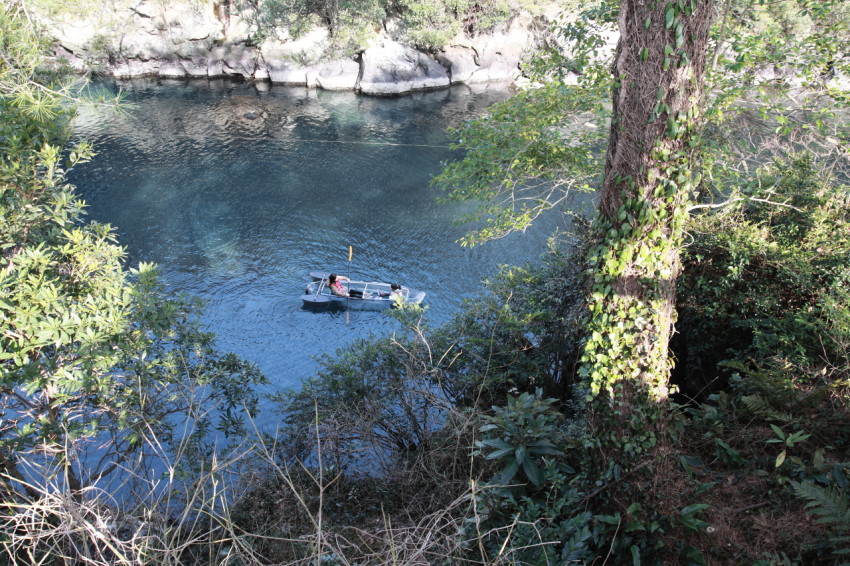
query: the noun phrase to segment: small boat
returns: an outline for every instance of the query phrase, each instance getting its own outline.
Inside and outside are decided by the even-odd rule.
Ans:
[[[313,280],[306,287],[302,300],[305,306],[316,306],[333,304],[355,308],[386,308],[394,306],[399,302],[418,304],[425,298],[425,292],[403,286],[401,288],[402,301],[390,298],[391,284],[383,282],[370,282],[350,280],[342,282],[349,290],[351,297],[342,297],[332,294],[328,286],[328,272],[310,272],[310,276]]]

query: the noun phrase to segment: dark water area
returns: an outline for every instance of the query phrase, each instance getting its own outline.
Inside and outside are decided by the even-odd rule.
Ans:
[[[104,84],[107,88],[124,90],[133,107],[121,115],[105,109],[83,109],[75,123],[76,135],[93,143],[98,154],[93,161],[75,168],[69,176],[88,203],[90,218],[113,225],[133,267],[141,261],[157,263],[171,291],[199,296],[207,303],[203,321],[217,335],[219,347],[257,363],[271,381],[273,391],[295,386],[318,368],[315,358],[366,336],[389,334],[397,325],[385,312],[316,310],[303,307],[300,298],[311,270],[334,271],[357,278],[399,282],[425,291],[430,323],[443,323],[458,311],[463,299],[480,293],[482,279],[495,273],[499,264],[521,264],[538,259],[548,237],[567,220],[557,214],[528,232],[470,250],[455,243],[468,228],[454,223],[471,205],[437,203],[438,191],[429,184],[443,162],[460,156],[449,149],[447,128],[484,113],[489,105],[510,95],[506,86],[463,87],[396,98],[361,97],[353,93],[219,81],[177,81],[143,80]],[[349,245],[355,251],[349,268]]]

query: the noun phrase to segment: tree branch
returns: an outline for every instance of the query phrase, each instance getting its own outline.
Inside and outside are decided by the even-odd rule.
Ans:
[[[738,198],[730,199],[721,203],[711,204],[705,204],[695,205],[688,208],[688,212],[699,209],[712,208],[720,208],[736,202],[747,201],[759,202],[771,205],[780,206],[790,208],[798,212],[803,212],[802,210],[792,205],[785,203],[777,202],[759,198],[751,197],[740,197]]]

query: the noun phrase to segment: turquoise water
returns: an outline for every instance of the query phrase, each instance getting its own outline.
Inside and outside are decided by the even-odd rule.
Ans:
[[[114,225],[133,265],[143,261],[159,263],[165,281],[173,291],[200,296],[207,304],[203,321],[217,334],[219,347],[256,362],[278,389],[294,385],[317,369],[316,357],[336,350],[359,337],[393,332],[394,319],[381,312],[306,309],[300,299],[310,270],[326,270],[371,280],[396,281],[425,291],[430,320],[437,325],[459,310],[462,300],[480,292],[482,279],[493,274],[500,263],[521,264],[539,257],[548,235],[564,221],[562,214],[526,233],[470,250],[455,243],[467,229],[454,223],[469,205],[436,203],[437,191],[429,183],[444,161],[460,156],[449,149],[446,128],[483,113],[490,104],[511,94],[505,86],[464,87],[397,98],[375,98],[294,87],[262,86],[224,81],[167,81],[145,80],[106,85],[124,89],[135,106],[125,114],[85,108],[76,121],[76,134],[93,143],[99,155],[92,162],[76,168],[70,176],[88,202],[90,217]],[[353,246],[353,261],[348,263],[348,246]]]

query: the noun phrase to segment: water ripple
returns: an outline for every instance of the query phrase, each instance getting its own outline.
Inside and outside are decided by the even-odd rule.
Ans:
[[[452,221],[467,209],[462,205],[437,205],[430,181],[442,162],[452,157],[445,128],[485,111],[488,104],[509,94],[507,90],[472,91],[464,88],[388,99],[276,86],[261,94],[252,85],[222,81],[134,81],[122,85],[137,107],[125,116],[84,108],[76,122],[77,134],[96,143],[97,159],[72,171],[71,178],[89,202],[91,217],[114,225],[133,262],[152,261],[160,264],[164,280],[175,291],[198,295],[208,303],[203,320],[217,335],[221,347],[257,362],[278,387],[292,386],[316,370],[316,358],[360,338],[391,332],[396,322],[381,312],[305,309],[300,299],[310,270],[329,270],[373,280],[395,281],[428,291],[426,302],[435,324],[455,313],[462,298],[477,293],[482,278],[493,273],[498,263],[518,263],[535,258],[552,226],[544,226],[537,233],[471,251],[454,244],[464,231]],[[349,245],[354,247],[354,259],[348,263]]]

